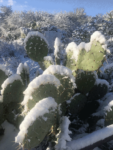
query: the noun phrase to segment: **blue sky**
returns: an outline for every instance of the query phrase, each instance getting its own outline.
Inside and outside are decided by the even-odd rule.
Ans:
[[[0,0],[0,6],[3,5],[11,5],[13,10],[16,11],[26,11],[30,10],[35,11],[46,11],[50,13],[60,12],[63,11],[61,12],[67,11],[65,12],[73,11],[77,8],[84,8],[87,15],[94,16],[97,14],[104,14],[112,10],[113,10],[113,0]]]

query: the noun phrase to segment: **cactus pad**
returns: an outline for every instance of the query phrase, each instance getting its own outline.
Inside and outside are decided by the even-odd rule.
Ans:
[[[92,88],[94,86],[97,76],[95,72],[84,71],[82,70],[78,70],[77,72],[76,81],[75,81],[77,85],[77,88],[84,94],[88,93]]]
[[[87,98],[83,95],[79,93],[75,94],[69,101],[71,102],[67,105],[70,105],[68,106],[69,112],[73,115],[75,115],[80,112],[85,105],[85,104],[87,100]]]
[[[77,65],[77,69],[81,69],[87,71],[94,71],[99,69],[102,65],[105,60],[104,54],[105,56],[106,52],[100,43],[96,41],[93,41],[91,47],[91,48],[88,52],[84,49],[81,49],[78,56]]]
[[[91,101],[100,99],[101,98],[108,92],[109,84],[106,80],[101,79],[97,79],[95,84],[93,88],[91,90],[88,95],[88,100],[92,100]]]
[[[39,61],[43,61],[43,57],[46,56],[47,56],[48,52],[48,46],[46,41],[42,34],[37,31],[38,32],[29,32],[24,42],[25,44],[25,48],[29,57],[33,60],[38,62]]]

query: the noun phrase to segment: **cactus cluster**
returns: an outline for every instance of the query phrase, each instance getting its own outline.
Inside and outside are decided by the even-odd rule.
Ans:
[[[43,141],[46,136],[48,136],[51,143],[58,133],[58,128],[62,119],[61,118],[65,116],[70,117],[70,120],[77,115],[81,116],[81,111],[84,115],[84,119],[87,120],[89,112],[84,112],[88,107],[90,102],[95,103],[97,100],[102,98],[108,92],[109,84],[106,80],[99,79],[97,73],[105,60],[105,58],[107,47],[106,41],[104,37],[101,33],[97,31],[92,34],[89,44],[82,42],[77,46],[75,42],[69,43],[65,51],[65,55],[62,56],[61,42],[56,38],[55,47],[55,52],[51,55],[49,55],[49,47],[47,41],[42,34],[37,31],[35,32],[29,32],[24,42],[26,51],[29,57],[33,60],[38,62],[43,71],[44,72],[29,83],[29,76],[28,65],[20,63],[16,74],[8,77],[7,73],[0,66],[0,82],[2,88],[1,91],[2,97],[0,101],[0,120],[0,124],[6,119],[11,123],[15,125],[20,130],[18,134],[15,138],[15,142],[19,143],[23,147],[29,149],[33,148],[37,146]],[[58,141],[62,142],[57,138],[57,144],[56,149],[63,150]],[[60,131],[65,133],[61,127]],[[106,121],[111,117],[105,118]],[[60,134],[60,138],[64,137]],[[109,116],[113,114],[110,112]]]

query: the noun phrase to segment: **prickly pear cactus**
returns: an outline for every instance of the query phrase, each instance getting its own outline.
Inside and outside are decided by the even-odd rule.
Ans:
[[[25,47],[26,50],[29,57],[35,61],[43,61],[43,57],[47,56],[48,52],[48,45],[47,41],[42,34],[37,31],[33,31],[35,32],[29,32],[27,36],[24,41]]]
[[[93,87],[89,92],[88,95],[88,100],[92,100],[91,101],[100,99],[100,98],[104,97],[104,95],[108,92],[109,84],[106,80],[102,79],[96,79],[95,85]]]
[[[42,99],[48,97],[53,97],[57,103],[59,103],[58,98],[58,87],[60,86],[60,82],[55,76],[51,75],[41,75],[37,77],[29,84],[28,88],[24,91],[25,96],[24,99],[24,100],[21,104],[25,106],[25,111],[29,111],[30,110],[34,107],[36,103],[40,101],[40,99]]]
[[[88,93],[93,87],[96,81],[97,77],[97,76],[96,72],[92,72],[80,70],[77,70],[77,74],[76,79],[75,81],[78,89],[84,94]]]
[[[52,97],[48,97],[46,98],[41,100],[37,103],[36,104],[26,116],[22,123],[21,124],[19,128],[20,128],[20,131],[15,139],[15,142],[20,143],[25,148],[30,149],[35,147],[40,144],[45,137],[48,133],[52,126],[55,122],[55,116],[57,105],[57,104],[53,98]]]
[[[87,99],[83,94],[79,93],[78,93],[74,95],[71,99],[67,101],[68,103],[68,108],[69,112],[73,115],[75,115],[81,111],[85,105],[87,100]]]
[[[42,69],[43,70],[47,69],[49,66],[54,64],[53,58],[50,56],[46,56],[44,57],[42,62],[38,62],[40,66]]]
[[[22,81],[21,77],[19,75],[15,74],[13,75],[12,75],[6,79],[2,85],[2,88],[1,93],[3,98],[2,99],[2,100],[4,104],[5,105],[10,104],[8,103],[13,102],[20,103],[23,99],[23,93],[24,89],[25,89],[23,84]]]
[[[9,103],[5,109],[5,116],[6,120],[14,125],[15,125],[18,129],[20,124],[23,120],[25,118],[21,115],[22,109],[20,104],[14,102],[10,102],[12,103]]]
[[[75,79],[73,75],[72,74],[71,70],[66,67],[58,65],[51,65],[50,67],[43,72],[43,74],[51,74],[53,75],[60,80],[61,85],[58,90],[59,96],[59,103],[61,103],[69,99],[70,99],[70,98],[74,93],[74,89],[76,88]]]

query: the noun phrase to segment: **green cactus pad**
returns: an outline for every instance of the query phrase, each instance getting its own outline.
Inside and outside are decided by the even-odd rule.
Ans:
[[[100,79],[95,80],[97,81],[94,86],[91,90],[90,92],[89,90],[88,96],[88,100],[92,100],[91,101],[100,99],[101,98],[108,92],[109,84],[106,80]]]
[[[20,104],[12,102],[9,104],[8,104],[5,110],[5,115],[8,122],[11,123],[18,128],[19,128],[19,126],[23,119],[23,116],[20,115],[22,111],[22,109],[20,105]]]
[[[47,56],[43,58],[43,62],[38,62],[40,66],[42,69],[43,70],[47,69],[49,66],[54,64],[53,60],[51,56]]]
[[[88,93],[93,87],[95,83],[97,76],[95,72],[86,71],[80,70],[77,71],[76,82],[75,80],[78,89],[84,94]]]
[[[102,65],[105,60],[104,54],[105,56],[106,52],[102,47],[102,46],[99,42],[95,41],[93,41],[91,47],[91,48],[88,52],[84,49],[80,50],[78,57],[77,64],[77,69],[81,69],[87,71],[94,71],[99,69]]]
[[[56,120],[57,106],[58,106],[56,102],[55,103],[55,99],[51,97],[48,97],[41,100],[37,103],[36,104],[31,110],[25,117],[19,128],[20,130],[20,131],[15,139],[15,140],[17,143],[21,143],[23,147],[29,149],[33,148],[37,146],[42,142],[45,137],[49,132],[53,124],[54,125],[56,121]]]
[[[52,97],[56,100],[54,101],[58,101],[57,93],[58,95],[57,89],[54,84],[48,84],[50,83],[46,84],[43,84],[38,87],[32,94],[31,97],[32,95],[32,99],[29,99],[27,105],[28,110],[30,110],[34,107],[36,103],[40,101],[40,99],[42,99],[48,97]]]
[[[85,105],[87,100],[87,98],[82,94],[78,93],[74,95],[69,101],[68,108],[69,112],[73,115],[75,115],[80,112]]]
[[[51,126],[54,124],[55,120],[55,116],[54,118],[55,114],[53,113],[49,114],[46,114],[43,116],[47,118],[47,121],[46,121],[42,118],[41,117],[36,120],[32,125],[32,126],[29,127],[28,132],[25,138],[23,143],[24,147],[25,148],[30,149],[35,147],[39,145],[43,140],[48,133],[51,128]]]
[[[32,35],[34,34],[30,34],[30,31],[28,34],[26,38],[24,44],[25,42],[25,48],[29,57],[33,60],[38,62],[39,61],[43,61],[43,57],[46,56],[47,56],[48,52],[48,46],[45,40],[39,36],[38,35],[38,34],[43,35],[37,31],[38,32],[33,32],[37,34]]]
[[[63,76],[59,74],[54,74],[60,81],[61,85],[58,89],[58,98],[59,96],[58,100],[59,102],[57,103],[61,103],[67,100],[68,100],[73,96],[74,92],[74,88],[71,87],[73,87],[73,83],[70,82],[70,78],[67,76]]]
[[[3,97],[3,103],[6,105],[10,103],[11,102],[20,103],[23,99],[23,92],[25,89],[25,88],[21,81],[19,80],[15,80],[11,83],[7,84],[7,86],[3,89],[2,93]],[[6,78],[5,82],[7,80]]]
[[[58,96],[57,98],[58,92],[58,87],[61,85],[59,80],[53,75],[47,74],[43,75],[43,74],[37,77],[29,84],[27,88],[24,92],[25,96],[24,99],[21,104],[25,107],[25,111],[27,112],[28,111],[32,108],[33,108],[36,103],[40,101],[40,99],[42,99],[48,97],[53,97],[57,103],[58,99],[57,101]]]
[[[61,85],[58,89],[58,98],[59,96],[58,100],[59,102],[57,103],[61,103],[69,99],[73,96],[74,92],[75,87],[76,89],[75,79],[73,75],[72,76],[72,71],[66,67],[58,65],[51,65],[50,67],[43,72],[43,74],[51,74],[55,76],[60,81]]]

